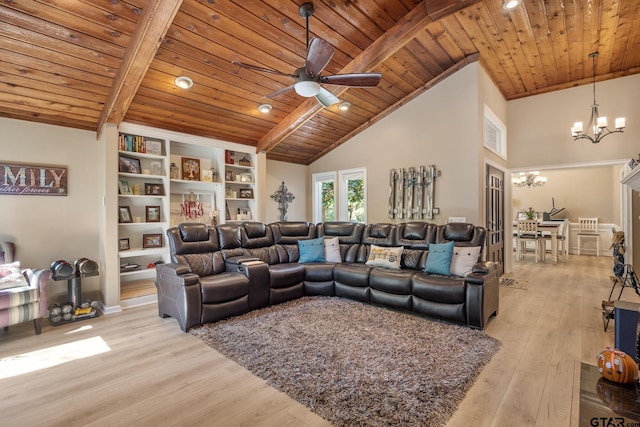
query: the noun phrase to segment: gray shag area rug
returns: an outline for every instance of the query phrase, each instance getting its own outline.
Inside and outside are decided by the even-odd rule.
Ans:
[[[189,331],[223,354],[337,426],[443,426],[454,412],[483,367],[499,349],[500,342],[479,330],[444,323],[336,297],[305,297],[300,299],[258,310],[220,322],[194,327]]]

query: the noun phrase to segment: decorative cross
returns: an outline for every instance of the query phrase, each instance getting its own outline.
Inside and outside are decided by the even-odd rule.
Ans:
[[[289,202],[290,204],[295,198],[293,194],[289,192],[284,182],[284,180],[279,188],[271,197],[275,201],[279,204],[279,209],[281,214],[280,217],[280,221],[286,221],[286,215]]]

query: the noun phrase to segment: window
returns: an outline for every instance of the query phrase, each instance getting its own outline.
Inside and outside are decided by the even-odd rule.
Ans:
[[[336,201],[335,194],[336,172],[329,172],[327,173],[313,174],[313,221],[316,223],[336,220]]]
[[[339,197],[339,220],[345,221],[362,222],[366,222],[366,169],[362,168],[339,171],[340,182]]]
[[[506,127],[487,105],[484,105],[483,142],[484,146],[498,155],[506,160]]]
[[[366,222],[366,168],[358,168],[333,172],[313,174],[313,221],[317,223],[336,220],[343,221]]]

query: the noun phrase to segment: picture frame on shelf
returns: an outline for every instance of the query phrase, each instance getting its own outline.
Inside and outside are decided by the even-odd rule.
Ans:
[[[160,233],[155,233],[153,234],[143,234],[143,247],[144,249],[153,248],[160,248],[163,246],[162,239],[163,241],[162,234]]]
[[[233,171],[226,171],[225,174],[225,181],[234,181]]]
[[[128,180],[121,178],[119,180],[119,194],[124,195],[132,195],[133,193],[131,188],[128,182]]]
[[[242,188],[238,190],[238,198],[245,199],[253,199],[254,197],[253,189],[250,189]]]
[[[158,155],[162,155],[162,143],[161,141],[151,140],[148,139],[144,142],[146,142],[146,152],[147,154]]]
[[[129,238],[120,238],[119,241],[119,249],[120,251],[129,250],[130,248],[130,242]]]
[[[129,206],[119,206],[119,223],[131,223],[134,221],[133,220]]]
[[[189,180],[200,181],[201,170],[200,169],[200,160],[195,158],[182,157],[182,180]]]
[[[150,164],[150,171],[152,175],[160,176],[163,175],[162,172],[162,162],[158,161],[151,161]]]
[[[159,196],[163,196],[164,194],[164,185],[161,183],[145,183],[145,195]]]
[[[239,220],[249,221],[252,220],[252,215],[250,209],[246,208],[238,208],[238,213],[236,219]]]
[[[136,158],[119,155],[119,172],[137,174],[141,174],[141,169],[140,160]]]
[[[201,175],[201,180],[204,182],[213,182],[213,170],[211,169],[205,169],[207,170],[202,170]]]
[[[161,220],[161,213],[160,206],[146,206],[145,209],[145,218],[146,222],[160,222]]]
[[[251,162],[247,155],[243,155],[243,157],[242,158],[238,160],[238,164],[242,166],[251,166]]]
[[[249,183],[253,183],[253,174],[249,173],[243,173],[241,174],[240,175],[240,182]]]

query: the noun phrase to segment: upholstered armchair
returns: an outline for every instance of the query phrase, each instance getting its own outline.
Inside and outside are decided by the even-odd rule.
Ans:
[[[48,282],[52,275],[51,271],[39,269],[25,269],[15,268],[15,245],[11,242],[0,242],[0,262],[3,266],[0,270],[0,327],[4,327],[4,332],[11,325],[33,320],[36,335],[41,333],[41,319],[46,316],[47,308],[47,300],[46,291]],[[21,281],[20,274],[25,280]]]

